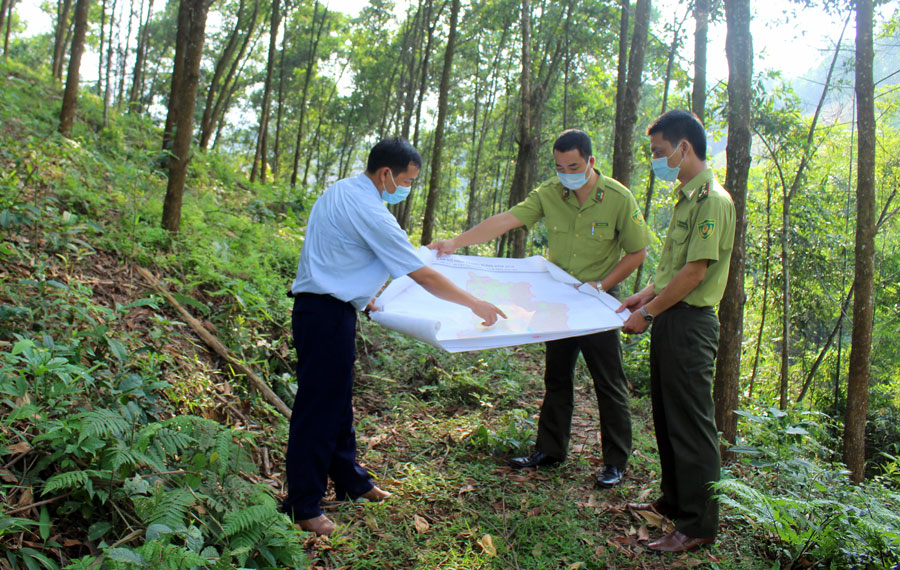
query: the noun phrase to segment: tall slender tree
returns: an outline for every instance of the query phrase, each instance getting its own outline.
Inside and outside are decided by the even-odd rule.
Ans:
[[[707,43],[709,14],[710,10],[710,0],[694,0],[695,35],[694,52],[694,74],[691,103],[691,111],[705,124],[706,91]]]
[[[255,181],[259,175],[265,182],[265,150],[267,146],[268,124],[271,105],[271,89],[277,51],[277,38],[283,16],[280,0],[274,0],[271,9],[269,36],[269,44],[265,79],[264,84],[262,107],[261,109],[254,156],[251,168],[250,181]]]
[[[141,24],[138,33],[135,62],[132,74],[132,83],[128,98],[129,105],[128,109],[129,113],[133,112],[138,114],[142,112],[142,102],[144,87],[144,71],[147,54],[149,48],[150,30],[150,18],[152,13],[154,0],[149,0],[145,18]]]
[[[224,47],[216,62],[213,74],[208,86],[204,109],[200,124],[200,137],[199,146],[204,149],[208,148],[209,142],[222,113],[225,101],[228,97],[229,89],[240,67],[254,34],[260,6],[260,0],[252,0],[252,5],[247,13],[245,0],[240,0],[234,25],[229,34]]]
[[[865,430],[867,415],[874,308],[875,200],[875,165],[876,141],[873,66],[874,57],[873,38],[873,0],[856,0],[856,55],[855,84],[858,130],[857,197],[854,298],[846,414],[843,438],[843,460],[850,470],[852,481],[859,483],[865,480]]]
[[[175,128],[169,161],[168,180],[162,217],[162,227],[176,234],[180,227],[181,213],[187,167],[190,159],[190,150],[193,131],[193,118],[196,100],[207,16],[212,0],[181,0],[178,15],[177,45],[186,51],[181,58],[182,63],[181,70],[183,75],[178,82],[179,90],[173,91],[169,109],[178,109],[174,122]]]
[[[638,0],[635,7],[634,27],[631,39],[627,70],[627,77],[623,92],[617,92],[617,97],[612,168],[612,177],[627,187],[630,183],[630,178],[633,165],[633,154],[634,132],[641,92],[641,79],[643,72],[644,60],[651,10],[651,0]]]
[[[61,80],[68,35],[72,23],[71,12],[73,0],[57,0],[56,20],[54,34],[54,46],[51,67],[52,76],[57,80]]]
[[[452,0],[450,15],[450,26],[439,90],[437,123],[435,128],[434,141],[431,154],[432,158],[428,191],[423,219],[423,228],[421,236],[421,244],[426,245],[431,243],[433,235],[435,208],[440,192],[440,182],[442,162],[443,142],[450,88],[450,80],[456,43],[460,4],[460,0]]]
[[[88,19],[91,0],[77,0],[74,19],[74,31],[70,53],[66,84],[60,116],[59,132],[64,136],[69,137],[74,121],[79,85],[81,59],[85,48],[85,41],[88,24]]]
[[[735,207],[735,235],[726,288],[719,310],[720,329],[714,388],[716,424],[726,442],[734,442],[738,418],[733,412],[737,409],[740,378],[740,368],[743,331],[744,284],[746,257],[745,238],[747,224],[746,213],[746,201],[751,155],[750,113],[752,93],[751,87],[753,54],[750,26],[751,21],[750,0],[725,0],[727,27],[726,52],[729,68],[728,91],[728,139],[726,151],[727,159],[725,188],[731,196]]]

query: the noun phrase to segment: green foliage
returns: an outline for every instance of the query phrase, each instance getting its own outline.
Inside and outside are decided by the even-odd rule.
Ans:
[[[845,468],[828,460],[828,453],[837,447],[827,416],[789,413],[773,408],[763,415],[741,411],[737,412],[751,422],[745,433],[746,443],[732,448],[733,452],[749,457],[747,463],[755,468],[737,477],[727,477],[716,485],[722,503],[776,540],[772,547],[777,558],[790,568],[812,566],[834,568],[894,568],[900,561],[900,496],[897,492],[896,461],[886,475],[863,485],[852,485]]]
[[[500,456],[527,454],[533,449],[536,433],[536,422],[531,416],[531,412],[520,409],[515,409],[508,412],[501,424],[502,428],[494,430],[484,425],[478,427],[471,435],[471,441],[478,448],[489,453]]]

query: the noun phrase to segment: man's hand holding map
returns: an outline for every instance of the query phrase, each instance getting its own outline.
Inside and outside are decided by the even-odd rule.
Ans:
[[[435,298],[408,277],[402,277],[390,283],[375,301],[376,310],[371,315],[375,322],[451,352],[456,352],[496,348],[584,335],[621,327],[629,312],[615,313],[620,304],[615,298],[587,284],[583,284],[555,265],[539,256],[522,259],[499,258],[453,255],[437,258],[435,251],[421,248],[418,253],[426,263],[461,288],[496,305],[508,315],[490,327],[484,327],[473,313],[462,306]]]

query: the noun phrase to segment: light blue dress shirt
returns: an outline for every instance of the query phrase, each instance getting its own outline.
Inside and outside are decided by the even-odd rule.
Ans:
[[[359,311],[364,308],[390,276],[395,279],[424,267],[405,233],[384,204],[374,183],[363,173],[356,177],[339,180],[322,194],[311,210],[296,276],[291,288],[293,294],[306,293],[326,294],[350,303]]]

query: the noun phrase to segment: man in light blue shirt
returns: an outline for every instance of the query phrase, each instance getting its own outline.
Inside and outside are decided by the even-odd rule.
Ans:
[[[370,152],[365,173],[339,181],[325,191],[312,208],[295,280],[290,288],[295,301],[292,316],[293,336],[298,358],[297,374],[298,388],[293,408],[286,458],[288,493],[283,506],[302,529],[329,536],[337,527],[321,512],[320,503],[331,477],[338,500],[361,497],[381,501],[391,495],[375,486],[368,472],[356,462],[356,443],[353,425],[352,396],[356,311],[371,307],[371,300],[387,279],[407,275],[435,296],[468,307],[488,326],[505,316],[497,307],[460,289],[436,271],[421,262],[396,220],[382,202],[397,203],[405,199],[421,167],[421,157],[414,147],[401,138],[380,140]]]

